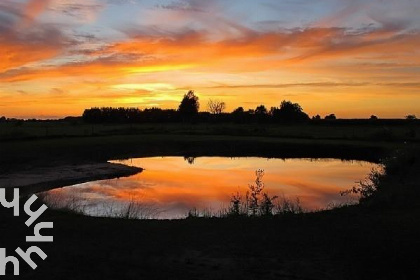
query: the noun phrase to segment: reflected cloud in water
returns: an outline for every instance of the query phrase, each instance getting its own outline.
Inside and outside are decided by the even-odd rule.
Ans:
[[[299,197],[304,208],[310,210],[325,208],[332,204],[347,202],[349,198],[340,196],[339,192],[353,187],[356,181],[364,178],[376,164],[358,161],[344,161],[337,159],[272,159],[254,157],[244,158],[206,157],[151,157],[125,160],[117,162],[144,168],[143,172],[130,177],[91,182],[54,190],[47,192],[50,196],[70,197],[77,192],[77,199],[83,200],[84,207],[83,212],[91,215],[102,216],[106,214],[107,205],[120,210],[135,202],[138,206],[159,209],[156,218],[182,218],[191,208],[204,209],[210,209],[217,212],[228,206],[232,194],[239,192],[245,194],[249,184],[255,180],[255,169],[261,169],[265,170],[264,182],[266,191],[271,195],[278,195],[292,198]]]

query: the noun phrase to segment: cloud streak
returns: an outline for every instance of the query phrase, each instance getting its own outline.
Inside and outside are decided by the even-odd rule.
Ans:
[[[91,0],[80,1],[64,0],[51,0],[50,10],[60,13],[67,16],[72,17],[79,21],[84,22],[94,22],[102,10],[106,7],[107,3],[103,1]]]

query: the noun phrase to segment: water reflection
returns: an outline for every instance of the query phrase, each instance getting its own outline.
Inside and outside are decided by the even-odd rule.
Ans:
[[[196,157],[184,157],[184,160],[188,162],[190,164],[194,164],[195,158]]]
[[[78,201],[82,212],[96,216],[109,215],[110,211],[122,216],[129,206],[140,211],[146,209],[149,213],[146,218],[178,218],[185,217],[186,213],[193,208],[206,209],[216,212],[228,206],[233,194],[246,192],[249,184],[255,180],[255,169],[261,169],[265,171],[264,181],[265,189],[269,194],[293,198],[298,197],[303,207],[310,210],[323,208],[332,203],[341,203],[349,199],[340,196],[339,192],[352,187],[356,181],[363,179],[375,164],[357,161],[344,161],[336,159],[319,160],[309,159],[273,159],[261,158],[185,157],[153,157],[126,160],[118,162],[144,168],[143,172],[127,178],[97,181],[54,190],[48,192],[49,199],[60,201]]]

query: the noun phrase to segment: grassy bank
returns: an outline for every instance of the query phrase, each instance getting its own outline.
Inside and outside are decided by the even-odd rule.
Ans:
[[[91,218],[51,212],[42,220],[54,222],[54,243],[41,246],[49,256],[45,261],[37,260],[39,266],[36,271],[30,271],[27,266],[22,266],[23,279],[142,279],[255,279],[261,277],[265,279],[416,279],[419,275],[417,254],[419,246],[418,236],[420,232],[417,222],[420,217],[418,209],[409,214],[397,211],[366,212],[345,211],[325,213],[280,219],[232,220],[227,219],[167,221],[136,221]],[[22,246],[22,238],[26,232],[23,223],[16,226],[12,236],[4,236],[1,240],[7,240],[7,244],[0,244],[12,249],[16,246]],[[8,232],[14,228],[5,221]]]

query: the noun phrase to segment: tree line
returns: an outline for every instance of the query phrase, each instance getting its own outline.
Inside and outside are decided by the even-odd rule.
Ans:
[[[208,112],[199,112],[200,104],[199,99],[192,89],[186,93],[181,101],[177,110],[173,109],[147,108],[143,110],[136,108],[126,108],[122,107],[116,108],[110,107],[94,108],[86,109],[82,116],[84,121],[93,123],[122,122],[134,123],[143,122],[195,122],[218,121],[224,122],[229,121],[242,123],[253,122],[268,122],[272,121],[287,122],[297,122],[306,121],[310,119],[299,104],[284,100],[279,107],[272,107],[268,109],[263,105],[258,106],[254,109],[245,110],[242,106],[237,108],[229,114],[224,112],[226,105],[223,101],[210,99],[207,105]]]
[[[107,107],[86,109],[82,116],[83,120],[90,123],[142,123],[165,122],[224,122],[247,123],[257,122],[262,123],[291,123],[306,122],[311,120],[316,122],[322,119],[329,121],[338,119],[335,114],[329,114],[322,118],[319,114],[310,118],[309,116],[298,103],[294,103],[290,101],[284,100],[280,103],[279,107],[266,108],[265,105],[260,105],[253,109],[246,110],[242,107],[238,107],[230,113],[224,112],[226,105],[224,101],[212,99],[207,103],[207,111],[203,112],[199,112],[200,106],[199,97],[195,94],[193,90],[189,90],[183,97],[177,109],[171,109],[149,108],[144,109],[119,107],[120,108]],[[376,120],[379,118],[372,114],[369,120]],[[415,119],[415,115],[409,115],[408,119]]]

